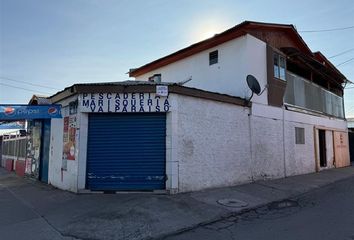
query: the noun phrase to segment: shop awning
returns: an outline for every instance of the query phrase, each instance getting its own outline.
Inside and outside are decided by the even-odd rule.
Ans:
[[[51,104],[49,105],[0,105],[0,121],[19,120],[41,119],[56,118],[61,118],[61,105],[55,104]]]

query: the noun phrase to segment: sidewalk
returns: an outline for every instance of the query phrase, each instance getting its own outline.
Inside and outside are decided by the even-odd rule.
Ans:
[[[174,195],[158,195],[142,193],[102,194],[86,194],[78,195],[56,189],[47,185],[27,179],[20,178],[0,167],[0,238],[4,240],[11,239],[129,239],[162,239],[169,235],[194,228],[199,225],[209,223],[232,215],[268,204],[275,201],[292,198],[315,189],[347,178],[354,177],[354,167],[340,168],[316,173],[268,181],[264,181],[232,187],[215,189],[197,192]]]

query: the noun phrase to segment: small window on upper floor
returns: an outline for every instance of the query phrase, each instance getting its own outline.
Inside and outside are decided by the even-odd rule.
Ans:
[[[282,80],[286,80],[286,58],[283,56],[275,52],[274,53],[273,57],[274,59],[274,77]]]
[[[214,51],[209,53],[209,65],[212,65],[218,63],[218,50],[216,50]]]

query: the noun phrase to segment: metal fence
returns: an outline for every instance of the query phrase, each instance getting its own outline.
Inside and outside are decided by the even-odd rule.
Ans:
[[[26,157],[27,141],[26,137],[22,136],[15,136],[11,135],[13,136],[4,136],[2,143],[2,155],[4,155],[12,159],[17,159],[21,158],[25,159]]]
[[[340,118],[344,118],[343,98],[313,83],[290,72],[287,72],[287,85],[284,99],[285,103],[296,106],[326,114]]]

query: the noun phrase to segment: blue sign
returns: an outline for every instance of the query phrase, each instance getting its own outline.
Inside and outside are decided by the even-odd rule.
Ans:
[[[0,105],[0,120],[17,120],[38,119],[59,118],[63,117],[61,115],[61,105]]]

